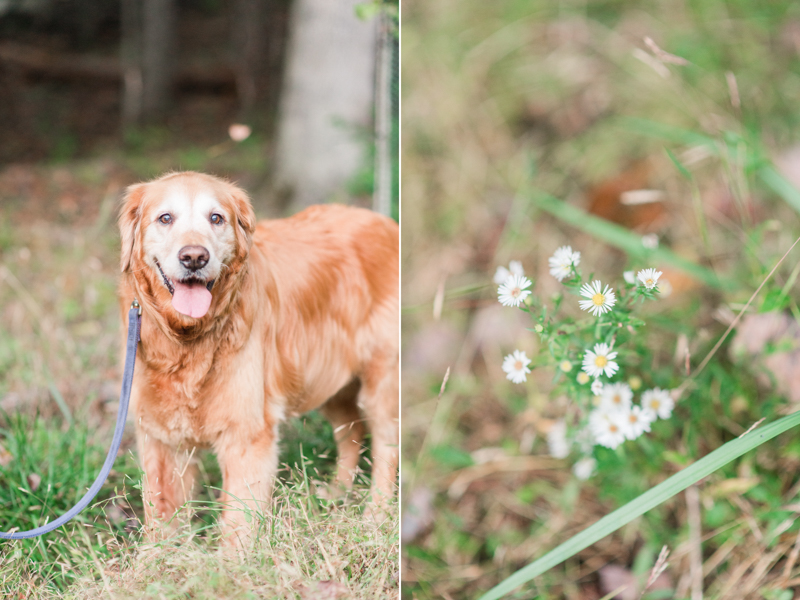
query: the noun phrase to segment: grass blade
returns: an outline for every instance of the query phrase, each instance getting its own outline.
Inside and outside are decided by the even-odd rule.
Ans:
[[[758,171],[758,175],[763,183],[772,191],[777,195],[782,198],[796,211],[800,214],[800,191],[771,165],[767,165],[761,167]]]
[[[643,246],[640,236],[621,226],[590,214],[550,195],[533,191],[533,200],[536,206],[560,220],[586,232],[594,237],[622,250],[631,256],[670,266],[680,270],[714,288],[725,290],[733,289],[734,283],[728,280],[720,278],[711,270],[679,256],[665,248],[648,249]]]
[[[714,148],[716,144],[714,138],[691,130],[686,130],[648,119],[633,117],[621,117],[616,121],[622,128],[643,135],[689,146],[706,146]]]
[[[742,455],[800,423],[800,411],[799,411],[727,443],[678,473],[652,488],[632,501],[602,518],[591,526],[509,577],[483,595],[479,600],[496,600],[610,534],[626,524]]]

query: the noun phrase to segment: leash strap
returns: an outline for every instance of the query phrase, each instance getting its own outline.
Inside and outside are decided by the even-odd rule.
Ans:
[[[116,425],[113,440],[105,462],[98,476],[90,488],[74,507],[62,516],[47,524],[32,530],[12,533],[6,532],[0,532],[0,539],[25,539],[39,536],[52,531],[68,522],[90,504],[106,480],[116,458],[121,442],[127,417],[134,370],[137,345],[140,338],[141,310],[138,301],[134,300],[128,315],[128,332],[124,373]]]

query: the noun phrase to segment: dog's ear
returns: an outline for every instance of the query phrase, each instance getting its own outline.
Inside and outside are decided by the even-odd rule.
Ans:
[[[138,184],[128,187],[121,207],[119,219],[119,225],[121,236],[121,270],[123,273],[129,270],[135,247],[139,230],[142,213],[142,207],[144,192],[144,184]]]
[[[236,222],[234,225],[237,244],[237,257],[244,259],[249,252],[252,243],[256,220],[250,199],[245,191],[235,186],[231,186],[230,198],[233,210],[233,215]]]

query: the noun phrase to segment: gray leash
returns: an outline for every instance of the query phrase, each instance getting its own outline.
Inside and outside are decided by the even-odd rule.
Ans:
[[[106,480],[116,458],[123,434],[127,416],[133,377],[137,347],[140,335],[141,308],[138,301],[134,299],[128,317],[128,332],[123,380],[117,419],[113,440],[108,454],[100,473],[90,488],[72,509],[52,522],[32,530],[12,533],[6,532],[0,532],[0,539],[25,539],[39,536],[52,531],[65,524],[83,510],[94,498]]]

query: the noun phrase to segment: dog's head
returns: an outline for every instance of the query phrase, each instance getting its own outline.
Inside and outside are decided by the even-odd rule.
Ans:
[[[249,199],[243,190],[216,177],[192,172],[170,174],[150,182],[130,186],[124,199],[119,221],[122,241],[121,268],[123,273],[130,273],[151,283],[153,295],[171,294],[171,306],[180,314],[199,320],[209,312],[215,291],[223,280],[239,270],[250,249],[255,225],[255,218]]]

